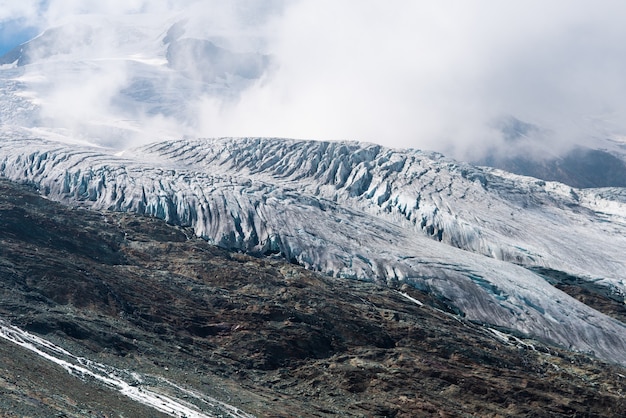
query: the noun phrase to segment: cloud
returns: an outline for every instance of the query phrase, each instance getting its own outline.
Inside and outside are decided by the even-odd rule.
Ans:
[[[623,100],[625,89],[623,75],[626,68],[624,38],[626,31],[620,19],[626,9],[619,1],[592,5],[585,1],[526,2],[448,1],[438,3],[406,1],[362,1],[358,5],[329,1],[304,1],[291,4],[271,25],[267,34],[270,53],[275,57],[278,70],[267,79],[245,92],[236,104],[226,106],[214,100],[204,101],[210,134],[225,135],[239,127],[241,134],[334,139],[358,139],[392,146],[435,149],[466,158],[478,157],[490,147],[508,149],[510,145],[500,130],[499,120],[510,116],[541,127],[534,139],[537,144],[556,152],[594,136],[607,135],[625,127],[617,122],[625,116]]]
[[[0,56],[17,45],[26,41],[36,34],[36,28],[39,24],[41,1],[22,1],[0,0]]]
[[[5,23],[3,22],[18,20],[24,20],[30,23],[37,21],[42,5],[42,1],[26,0],[22,1],[0,0],[0,22]]]
[[[169,132],[195,136],[272,136],[323,139],[352,139],[379,143],[390,146],[433,149],[464,158],[478,157],[490,147],[507,151],[511,147],[500,121],[512,118],[539,128],[529,140],[554,153],[591,138],[625,133],[626,107],[623,100],[626,94],[626,27],[621,20],[626,11],[626,3],[611,0],[595,3],[584,0],[525,1],[445,0],[438,2],[405,0],[344,2],[325,0],[272,1],[175,1],[151,2],[143,0],[107,1],[49,0],[35,11],[29,7],[4,14],[23,15],[45,27],[63,24],[78,14],[84,22],[88,13],[133,23],[138,30],[184,22],[181,36],[209,41],[215,47],[202,46],[202,50],[221,48],[233,54],[257,54],[231,62],[263,62],[260,57],[271,56],[271,63],[258,79],[244,80],[236,75],[220,78],[223,86],[232,86],[231,91],[173,75],[154,83],[143,99],[174,99],[181,112],[158,112],[153,108],[130,109],[131,117],[125,117],[123,105],[129,85],[140,86],[150,85],[150,79],[136,80],[137,65],[107,63],[97,76],[80,78],[88,93],[67,95],[78,109],[92,109],[112,120],[133,119],[132,128],[138,132],[158,125]],[[47,92],[56,114],[64,110],[63,91],[81,91],[66,87]],[[115,32],[102,36],[101,53],[108,44],[121,49],[133,43],[114,44]],[[136,53],[165,54],[156,49]],[[184,98],[178,97],[176,91],[184,91]]]

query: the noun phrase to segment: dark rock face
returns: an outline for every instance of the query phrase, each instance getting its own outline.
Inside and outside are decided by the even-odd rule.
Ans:
[[[533,268],[532,270],[541,275],[554,286],[587,305],[626,324],[626,305],[623,294],[613,291],[607,287],[599,286],[593,282],[569,275],[565,273],[545,268]]]
[[[103,213],[67,208],[43,199],[27,188],[0,180],[0,317],[78,354],[120,368],[166,378],[182,386],[206,393],[252,414],[265,417],[321,416],[390,417],[448,416],[621,416],[626,408],[626,370],[586,356],[493,330],[446,312],[445,302],[410,288],[392,289],[369,283],[332,279],[277,259],[252,257],[222,250],[194,237],[189,230],[176,228],[152,218],[116,213]],[[64,371],[0,341],[0,397],[0,415],[50,416],[51,412],[73,416],[105,416],[113,411],[124,416],[155,416],[159,415],[91,382],[67,376]],[[36,378],[41,373],[50,374],[51,386]],[[561,278],[559,283],[575,287],[575,281]],[[401,291],[420,301],[422,306],[401,295]]]
[[[523,156],[511,158],[492,156],[476,162],[477,164],[490,166],[517,174],[529,176],[549,181],[557,181],[578,188],[615,187],[626,187],[626,163],[617,157],[605,151],[583,148],[577,148],[559,157],[542,160]]]

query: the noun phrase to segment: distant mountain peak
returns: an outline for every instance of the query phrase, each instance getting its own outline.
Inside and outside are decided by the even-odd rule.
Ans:
[[[476,164],[489,166],[501,169],[517,174],[534,177],[549,181],[557,181],[578,188],[626,187],[626,162],[612,153],[606,151],[581,147],[575,147],[559,156],[539,158],[521,155],[508,157],[503,155],[491,155],[479,160],[475,161]]]

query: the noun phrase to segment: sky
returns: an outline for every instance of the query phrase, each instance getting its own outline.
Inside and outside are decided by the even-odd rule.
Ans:
[[[436,2],[421,0],[325,0],[259,1],[167,0],[155,3],[145,0],[20,0],[0,0],[0,48],[5,50],[46,29],[65,23],[69,18],[96,14],[113,18],[130,16],[147,25],[146,20],[176,21],[176,16],[186,16],[186,35],[216,40],[235,51],[268,55],[272,62],[261,78],[230,94],[190,94],[189,117],[184,121],[163,114],[159,124],[152,114],[143,125],[176,130],[196,136],[265,136],[331,140],[342,139],[380,143],[387,146],[430,149],[465,158],[479,157],[492,149],[501,152],[555,152],[602,137],[621,139],[626,130],[626,41],[626,5],[623,1],[555,0],[441,0]],[[102,72],[98,80],[86,77],[84,83],[103,83],[84,103],[79,94],[65,97],[62,89],[54,92],[56,107],[49,110],[56,120],[63,120],[62,114],[70,98],[84,118],[90,118],[88,108],[101,115],[114,111],[107,91],[122,89],[129,76],[118,71]],[[516,135],[501,131],[512,126],[532,126]],[[160,135],[154,128],[149,135]]]
[[[6,22],[2,26],[0,34],[0,55],[2,55],[19,45],[37,35],[37,29],[30,27],[24,27],[18,19],[17,21]]]
[[[0,0],[0,56],[12,49],[16,46],[30,39],[39,32],[38,23],[38,19],[34,18],[38,14],[38,9],[42,6],[39,2]]]

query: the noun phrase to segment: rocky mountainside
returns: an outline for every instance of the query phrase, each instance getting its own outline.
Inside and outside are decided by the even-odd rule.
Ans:
[[[33,189],[2,180],[0,184],[0,337],[0,392],[0,410],[4,416],[160,416],[158,410],[150,410],[149,394],[160,396],[161,402],[188,408],[166,411],[173,416],[207,416],[320,417],[336,415],[362,417],[471,416],[621,416],[625,407],[626,370],[618,366],[465,319],[451,311],[446,301],[406,285],[390,286],[325,276],[273,257],[255,258],[215,247],[194,236],[192,229],[171,226],[158,219],[134,214],[69,208],[40,197]],[[612,299],[595,292],[594,298],[610,307]],[[570,282],[571,289],[585,290]]]
[[[610,130],[585,129],[581,125],[577,135],[586,137],[584,145],[579,138],[577,142],[557,144],[552,137],[549,129],[509,116],[499,118],[493,126],[501,135],[502,143],[483,150],[480,157],[470,157],[471,162],[476,165],[493,167],[520,175],[533,177],[547,181],[554,181],[578,188],[626,187],[626,144],[620,135],[610,134]],[[588,131],[583,136],[582,131]]]
[[[81,141],[120,147],[127,143],[166,136],[195,135],[205,121],[201,109],[210,99],[226,103],[235,100],[258,80],[268,75],[273,65],[271,57],[258,48],[255,42],[248,42],[242,37],[235,40],[224,38],[217,27],[215,36],[208,36],[193,24],[188,24],[188,17],[195,18],[191,10],[180,15],[136,14],[125,16],[86,15],[68,16],[62,24],[50,28],[0,57],[0,127],[3,132],[16,131],[27,136],[61,137]],[[211,32],[206,22],[197,25]]]
[[[612,153],[604,150],[577,147],[561,156],[550,158],[517,157],[513,158],[489,156],[474,163],[494,167],[513,173],[538,178],[549,181],[556,181],[577,188],[620,187],[626,187],[626,162]]]

